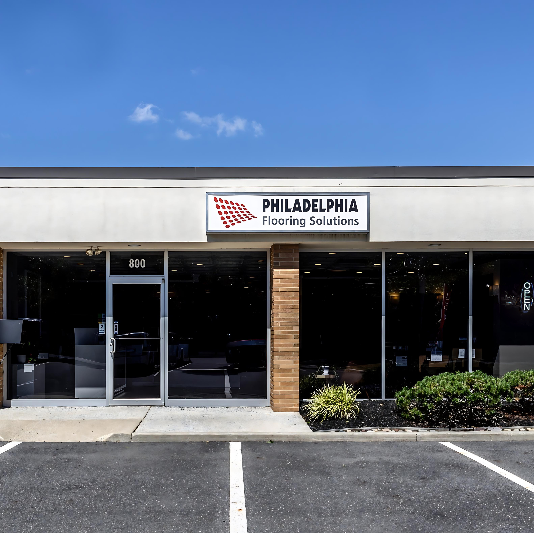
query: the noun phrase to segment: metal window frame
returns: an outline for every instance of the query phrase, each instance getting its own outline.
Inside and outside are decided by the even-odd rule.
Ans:
[[[3,406],[10,407],[12,401],[7,399],[8,379],[7,377],[9,373],[7,364],[7,360],[3,359],[6,355],[7,351],[7,346],[3,345],[1,354],[3,369],[2,385],[3,395],[2,402]],[[3,266],[2,293],[3,297],[2,302],[2,317],[6,319],[7,307],[7,254],[6,250],[2,250],[2,268]]]
[[[164,249],[164,289],[165,293],[163,317],[164,323],[163,327],[165,358],[164,405],[209,407],[214,406],[270,406],[270,362],[271,334],[270,314],[271,300],[269,248],[240,248],[216,249],[186,248]],[[233,251],[242,252],[247,250],[266,253],[267,267],[267,323],[266,327],[267,371],[267,399],[252,399],[168,399],[168,391],[167,353],[168,347],[168,252],[219,252]],[[522,247],[510,248],[495,247],[467,248],[459,247],[430,250],[426,247],[394,248],[343,248],[322,246],[301,248],[301,253],[325,252],[354,253],[363,253],[376,252],[382,254],[382,310],[381,343],[382,366],[381,375],[382,399],[392,399],[385,397],[385,337],[386,315],[386,253],[448,253],[463,252],[469,254],[469,299],[468,326],[468,353],[472,354],[473,338],[473,281],[474,253],[530,252],[534,253],[534,249]],[[107,392],[106,399],[15,399],[11,400],[7,399],[8,371],[4,366],[3,387],[3,403],[5,407],[14,406],[99,406],[110,405]],[[42,248],[31,250],[25,248],[19,249],[15,247],[2,250],[3,270],[3,312],[5,318],[7,311],[7,254],[11,252],[42,253],[64,251],[57,248],[50,249]],[[110,251],[106,251],[106,313],[108,313],[108,287],[110,275]],[[106,314],[106,332],[113,328],[111,315]],[[108,386],[107,374],[110,368],[109,361],[106,361],[106,390]],[[468,371],[472,371],[472,358],[468,356]],[[162,276],[131,276],[144,279],[154,277],[161,279]],[[146,399],[137,404],[149,405]],[[106,333],[106,344],[109,346],[109,339]],[[113,276],[117,277],[131,277],[129,276]]]
[[[468,276],[469,280],[468,297],[469,303],[467,339],[468,337],[468,353],[471,353],[470,348],[472,344],[472,290],[473,275],[472,249],[461,248],[455,248],[435,249],[429,250],[428,246],[424,248],[394,249],[383,249],[384,258],[383,267],[384,271],[383,288],[384,316],[385,314],[385,305],[387,292],[386,287],[385,257],[386,253],[396,254],[401,253],[405,254],[414,253],[434,253],[438,254],[442,253],[464,253],[468,255]],[[383,351],[383,363],[382,371],[384,387],[382,391],[382,399],[393,400],[394,398],[385,398],[385,315],[383,319],[384,328],[382,349]],[[472,373],[472,361],[470,356],[468,359],[468,371]]]
[[[472,367],[473,363],[472,353],[473,349],[473,292],[474,258],[473,249],[469,249],[468,256],[469,254],[469,275],[468,273],[469,280],[468,299],[469,297],[468,308],[468,373],[473,371]]]
[[[106,360],[106,401],[107,405],[115,406],[120,405],[164,405],[165,393],[165,379],[167,364],[167,348],[165,324],[165,309],[166,305],[165,298],[165,277],[160,275],[129,276],[125,275],[109,275],[106,280],[106,345],[107,349]],[[111,350],[111,343],[113,328],[113,291],[114,285],[145,285],[147,284],[160,286],[160,397],[147,399],[117,399],[113,398],[114,386],[114,361]],[[107,260],[109,257],[109,252],[107,252]]]
[[[380,398],[373,398],[370,400],[384,400],[385,399],[385,328],[386,318],[385,314],[386,308],[386,296],[385,283],[386,279],[385,268],[385,258],[386,250],[379,248],[355,249],[324,247],[318,248],[305,248],[300,250],[300,254],[311,253],[352,253],[356,254],[361,253],[373,253],[380,254],[381,258],[381,394]],[[363,399],[359,399],[358,401],[363,401]]]
[[[382,283],[381,292],[382,305],[381,328],[381,399],[385,399],[386,381],[386,304],[386,253],[384,249],[381,252]]]
[[[165,254],[165,270],[167,280],[168,278],[168,252],[208,252],[212,253],[223,252],[243,252],[247,251],[258,252],[264,252],[266,256],[266,263],[267,267],[266,272],[267,281],[266,286],[266,301],[267,305],[266,328],[266,349],[267,361],[266,384],[266,398],[254,399],[225,399],[221,398],[217,399],[180,399],[176,398],[172,399],[168,399],[168,372],[166,372],[166,387],[165,406],[176,407],[231,407],[235,406],[252,407],[266,407],[270,406],[270,377],[271,359],[270,355],[271,345],[271,325],[270,321],[271,297],[271,291],[270,276],[271,272],[270,261],[270,249],[261,248],[255,249],[231,248],[225,249],[210,250],[202,249],[177,249],[167,250]],[[165,340],[168,346],[168,335],[166,335]],[[167,292],[169,283],[167,283]]]
[[[428,246],[424,248],[408,248],[403,249],[391,248],[363,248],[353,249],[330,247],[309,248],[301,249],[301,253],[324,253],[328,252],[343,253],[371,253],[369,252],[381,253],[381,266],[382,270],[381,275],[382,280],[381,295],[382,306],[381,319],[381,397],[372,400],[391,400],[395,398],[385,398],[386,384],[385,380],[386,376],[386,303],[387,289],[386,284],[387,280],[386,273],[386,254],[409,253],[458,253],[462,252],[468,254],[469,268],[469,290],[468,337],[468,353],[471,353],[472,345],[472,323],[473,319],[472,314],[473,292],[473,249],[460,248],[456,248],[436,250],[429,250]],[[472,373],[472,360],[469,356],[468,371]],[[503,250],[488,250],[497,252]],[[476,250],[477,252],[487,250]]]
[[[3,403],[4,407],[101,407],[109,405],[107,398],[103,399],[78,399],[74,398],[70,399],[7,399],[7,377],[8,373],[4,367],[3,396]],[[54,247],[53,249],[45,249],[41,248],[37,249],[19,249],[15,248],[3,249],[2,257],[3,265],[3,281],[2,285],[3,293],[3,316],[6,317],[7,309],[7,254],[12,252],[33,253],[37,255],[41,253],[60,252],[85,252],[86,248],[80,249],[58,249]],[[109,269],[109,263],[106,251],[106,274]],[[107,386],[107,374],[108,366],[106,360],[106,388]],[[106,293],[106,307],[107,305],[107,291]]]
[[[266,407],[270,405],[270,374],[271,362],[270,357],[271,341],[270,336],[271,332],[270,315],[271,304],[270,261],[270,248],[240,248],[208,249],[183,247],[183,248],[164,249],[164,275],[110,275],[110,256],[111,252],[124,250],[106,250],[106,269],[105,273],[106,293],[106,399],[7,399],[7,385],[9,371],[5,370],[3,378],[3,406],[13,406],[92,406],[96,407],[118,405],[148,405],[194,407],[228,407],[235,406]],[[169,252],[247,252],[245,251],[261,252],[265,254],[266,266],[266,340],[267,361],[266,384],[266,398],[256,399],[168,399],[168,318]],[[127,284],[140,283],[161,283],[161,314],[160,318],[162,340],[160,345],[161,349],[162,394],[160,400],[113,400],[113,364],[109,347],[113,325],[112,308],[112,296],[113,284],[118,282]],[[32,250],[12,248],[2,250],[3,270],[3,313],[7,313],[7,254],[11,252],[22,252],[38,254],[52,252],[62,252],[56,248],[50,249],[42,248]],[[84,247],[77,250],[70,249],[67,251],[86,251]]]

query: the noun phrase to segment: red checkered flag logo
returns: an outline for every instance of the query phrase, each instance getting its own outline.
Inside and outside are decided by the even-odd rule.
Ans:
[[[214,197],[215,206],[221,221],[225,228],[229,228],[245,222],[249,220],[257,218],[257,217],[251,214],[244,204],[219,197]]]

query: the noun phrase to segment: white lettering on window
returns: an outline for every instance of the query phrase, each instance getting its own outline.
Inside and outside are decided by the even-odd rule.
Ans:
[[[130,259],[129,262],[129,268],[144,268],[146,267],[146,263],[145,259]]]
[[[522,292],[523,308],[523,312],[527,312],[530,311],[532,303],[532,286],[531,282],[528,281],[524,283]]]

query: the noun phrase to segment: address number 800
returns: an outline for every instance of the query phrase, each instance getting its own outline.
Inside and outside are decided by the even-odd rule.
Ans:
[[[129,262],[129,268],[145,268],[146,264],[145,259],[130,259]]]

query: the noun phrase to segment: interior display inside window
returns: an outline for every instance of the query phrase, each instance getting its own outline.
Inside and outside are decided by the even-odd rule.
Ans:
[[[353,252],[300,252],[301,299],[300,312],[300,397],[308,398],[314,390],[325,384],[348,383],[360,389],[362,398],[381,398],[381,289],[382,269],[380,252],[365,253]]]
[[[410,386],[424,377],[446,371],[467,371],[467,350],[469,290],[468,273],[468,256],[467,252],[407,253],[386,253],[386,397],[390,398],[404,386]]]
[[[7,344],[8,398],[13,399],[105,399],[106,381],[105,314],[106,304],[105,271],[105,254],[89,257],[83,252],[11,253],[7,254],[7,319],[23,320],[20,343]]]
[[[496,377],[500,377],[511,370],[529,370],[534,368],[534,309],[532,303],[534,275],[534,252],[474,252],[473,293],[473,370],[479,369]]]
[[[168,386],[169,398],[214,399],[231,399],[236,398],[267,399],[267,265],[268,257],[265,252],[169,252],[169,281]]]

